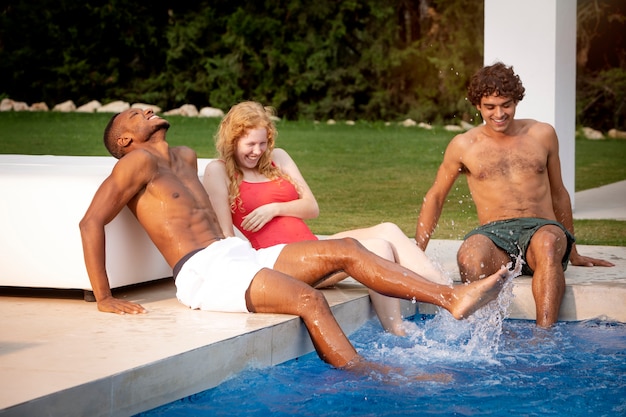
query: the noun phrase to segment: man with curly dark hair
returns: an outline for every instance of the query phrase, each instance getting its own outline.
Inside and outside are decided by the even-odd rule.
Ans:
[[[565,287],[564,272],[569,262],[581,266],[614,266],[609,262],[579,255],[576,248],[570,197],[562,181],[558,139],[553,126],[535,120],[514,118],[517,104],[523,99],[525,90],[519,77],[511,68],[499,62],[481,69],[471,78],[468,90],[468,99],[481,113],[483,124],[454,137],[448,145],[434,182],[424,198],[417,224],[415,237],[419,248],[425,250],[440,217],[446,197],[457,178],[464,173],[477,211],[480,226],[466,235],[457,255],[461,279],[465,282],[473,282],[489,275],[520,255],[524,263],[522,273],[533,276],[532,290],[536,305],[536,322],[538,326],[549,327],[557,321]]]

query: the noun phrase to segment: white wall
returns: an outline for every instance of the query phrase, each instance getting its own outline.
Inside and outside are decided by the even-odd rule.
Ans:
[[[575,175],[575,108],[576,46],[576,0],[484,0],[485,9],[484,48],[484,64],[490,65],[497,61],[513,66],[515,71],[520,77],[526,89],[525,97],[518,105],[516,118],[532,118],[552,124],[555,128],[559,139],[563,180],[574,205]]]

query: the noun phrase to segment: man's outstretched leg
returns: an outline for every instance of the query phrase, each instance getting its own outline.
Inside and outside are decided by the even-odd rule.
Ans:
[[[385,295],[404,299],[430,303],[445,308],[458,320],[467,317],[479,308],[496,298],[506,277],[506,270],[502,270],[482,280],[467,285],[451,286],[436,284],[397,264],[386,260],[368,251],[354,239],[343,239],[300,242],[287,245],[282,251],[273,268],[313,286],[317,285],[334,272],[343,271],[367,287]]]
[[[322,292],[313,288],[308,284],[277,271],[268,269],[261,269],[255,276],[246,293],[246,301],[248,310],[256,313],[270,313],[291,314],[300,316],[306,326],[316,350],[321,359],[335,367],[359,373],[368,374],[374,371],[384,377],[401,371],[388,366],[367,361],[358,354],[336,321]],[[443,374],[422,374],[409,376],[413,379],[422,380],[434,380],[445,382],[450,380],[450,376]]]
[[[263,269],[257,273],[252,281],[246,294],[246,302],[249,311],[257,313],[271,313],[290,314],[300,316],[308,330],[315,348],[321,359],[338,368],[343,368],[360,359],[358,354],[336,321],[323,294],[309,285],[275,270]]]

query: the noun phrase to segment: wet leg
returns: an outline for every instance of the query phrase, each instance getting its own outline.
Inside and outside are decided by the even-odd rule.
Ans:
[[[457,254],[457,261],[459,268],[461,280],[464,282],[472,282],[486,277],[500,270],[501,267],[506,265],[511,260],[508,254],[499,248],[488,238],[482,235],[473,235],[463,242]]]
[[[476,310],[497,297],[506,274],[500,271],[484,279],[469,285],[451,286],[436,284],[399,265],[384,259],[370,252],[354,239],[331,240],[300,242],[288,245],[284,248],[274,266],[275,269],[301,280],[311,285],[315,285],[334,272],[343,271],[367,287],[387,296],[430,303],[447,309],[455,318],[460,319],[468,316]]]
[[[532,290],[536,306],[536,324],[541,327],[549,327],[557,321],[565,288],[565,277],[561,262],[566,251],[567,241],[564,232],[557,226],[548,225],[540,228],[533,236],[527,250],[526,255],[529,267],[533,269]]]
[[[347,367],[352,363],[361,362],[361,358],[352,345],[336,321],[324,296],[320,291],[315,289],[303,282],[276,271],[268,269],[262,269],[255,276],[246,294],[247,307],[249,311],[259,313],[273,313],[297,315],[302,319],[309,333],[316,351],[322,360],[338,368]]]
[[[404,336],[406,333],[402,324],[402,320],[400,300],[396,298],[383,295],[369,289],[370,300],[382,326],[385,330],[395,335]],[[390,261],[395,262],[394,252],[389,242],[383,239],[375,237],[374,228],[364,228],[339,233],[328,238],[333,239],[350,237],[358,240],[365,248],[379,256]]]
[[[406,333],[402,324],[402,320],[400,301],[398,298],[383,295],[371,289],[368,290],[373,307],[380,321],[383,328],[387,331],[395,335],[404,336]],[[366,239],[360,241],[366,249],[387,260],[395,262],[393,251],[391,247],[387,241],[380,239]]]

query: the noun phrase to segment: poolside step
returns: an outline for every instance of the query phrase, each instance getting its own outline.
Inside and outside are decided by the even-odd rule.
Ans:
[[[626,247],[578,245],[578,251],[583,255],[607,260],[617,265],[613,267],[580,267],[569,265],[565,273],[566,283],[566,288],[558,320],[569,321],[577,321],[601,317],[626,323],[626,264]],[[508,318],[536,320],[535,306],[531,286],[532,278],[527,276],[516,277],[513,293],[514,298],[510,307]],[[453,270],[452,277],[455,281],[460,281],[456,260],[456,254],[461,242],[454,240],[434,240],[427,249],[427,254],[438,263],[449,273]],[[431,314],[436,310],[432,306],[420,304],[419,311],[424,314]]]

